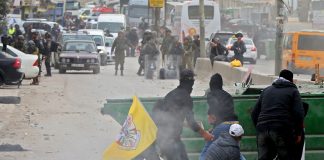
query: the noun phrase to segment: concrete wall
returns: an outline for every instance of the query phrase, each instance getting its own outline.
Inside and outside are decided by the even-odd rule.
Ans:
[[[226,83],[239,83],[243,82],[244,76],[245,78],[247,74],[249,69],[248,68],[238,67],[231,67],[229,63],[227,62],[223,62],[215,61],[212,69],[211,64],[209,58],[198,58],[197,61],[195,69],[195,73],[197,74],[198,79],[208,81],[212,75],[216,73],[220,73]],[[268,85],[272,83],[277,77],[277,76],[262,73],[256,72],[252,70],[252,74],[251,75],[253,84],[258,85]],[[298,79],[297,82],[313,84],[312,82],[302,80]]]

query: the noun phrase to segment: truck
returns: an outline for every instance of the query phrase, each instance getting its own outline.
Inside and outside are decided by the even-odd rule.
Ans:
[[[79,9],[81,9],[81,5],[79,1],[75,0],[66,0],[65,5],[65,14],[75,17],[78,17],[79,13]]]

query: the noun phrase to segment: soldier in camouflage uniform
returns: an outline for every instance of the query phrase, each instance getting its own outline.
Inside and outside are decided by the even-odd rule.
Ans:
[[[19,35],[16,41],[14,42],[13,47],[21,51],[22,52],[26,53],[27,52],[26,45],[24,40],[24,36],[23,35]]]
[[[174,39],[171,34],[171,30],[167,29],[165,34],[166,34],[164,38],[163,39],[160,49],[162,53],[162,63],[166,62],[165,61],[165,55],[168,55],[171,49],[172,44],[174,43]]]
[[[118,67],[120,64],[121,76],[123,76],[124,65],[125,59],[125,50],[129,48],[131,45],[127,39],[125,37],[124,32],[120,31],[118,32],[118,36],[114,41],[111,49],[111,53],[115,52],[115,74],[116,76],[118,71]]]
[[[192,38],[188,36],[189,37],[185,37],[184,40],[183,46],[185,51],[183,58],[183,65],[183,69],[188,69],[192,70],[193,68],[193,61],[194,47],[192,42]]]

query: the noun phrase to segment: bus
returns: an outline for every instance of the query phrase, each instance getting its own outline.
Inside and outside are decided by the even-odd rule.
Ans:
[[[172,34],[177,36],[181,35],[181,20],[182,8],[184,3],[180,2],[167,2],[166,9],[166,13],[165,13],[167,18],[166,21],[167,26],[169,26],[172,33]]]
[[[200,33],[200,23],[199,18],[200,20],[199,9],[199,0],[192,0],[194,1],[190,1],[184,2],[184,3],[182,7],[181,28],[181,32],[182,32],[187,36],[192,36]],[[217,32],[221,30],[219,4],[213,1],[205,0],[204,1],[204,7],[205,13],[204,11],[205,17],[205,37],[209,37],[213,32]]]
[[[283,43],[282,64],[283,68],[291,70],[294,74],[314,74],[315,70],[315,64],[319,64],[322,76],[324,73],[324,35],[324,31],[308,30],[310,31],[305,31],[293,32],[285,33]]]
[[[129,2],[127,6],[127,14],[126,12],[127,21],[130,27],[138,27],[140,22],[141,22],[140,18],[142,17],[145,18],[146,22],[150,21],[152,18],[153,14],[152,9],[148,7],[148,0],[129,0]]]
[[[310,17],[310,21],[312,22],[313,29],[324,29],[324,0],[312,0],[310,10],[310,14],[309,12]]]

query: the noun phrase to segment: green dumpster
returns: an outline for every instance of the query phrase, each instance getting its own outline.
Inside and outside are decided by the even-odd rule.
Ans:
[[[302,99],[310,105],[310,108],[307,116],[305,120],[306,132],[306,160],[322,160],[324,156],[324,128],[322,124],[324,121],[324,94],[303,94]],[[241,150],[248,160],[254,160],[257,156],[257,150],[255,134],[255,130],[250,117],[250,113],[259,95],[240,95],[238,96],[234,96],[235,110],[239,118],[239,120],[245,131],[245,135],[241,143]],[[119,124],[123,124],[133,99],[108,99],[107,102],[102,109],[102,113],[111,115]],[[198,160],[199,154],[204,144],[204,140],[197,134],[193,132],[188,128],[184,128],[182,138],[185,144],[189,156],[191,160]],[[202,122],[206,129],[210,128],[207,121],[207,104],[206,97],[193,97],[194,103],[194,111],[196,120]],[[139,98],[149,113],[151,111],[155,103],[159,98]]]

